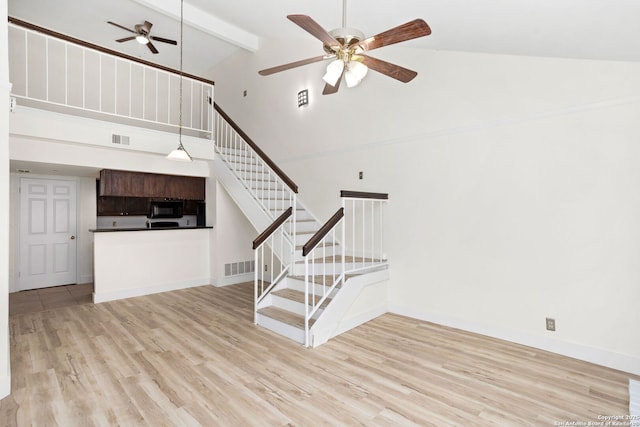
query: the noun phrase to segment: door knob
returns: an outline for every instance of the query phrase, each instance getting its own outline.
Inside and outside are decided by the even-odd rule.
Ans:
[[[70,238],[72,240],[74,240],[76,238],[73,234]]]

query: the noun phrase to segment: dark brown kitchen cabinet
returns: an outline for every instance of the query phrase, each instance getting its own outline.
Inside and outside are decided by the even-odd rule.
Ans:
[[[149,198],[133,197],[123,197],[101,196],[97,198],[97,216],[111,216],[134,215],[140,216],[148,214],[149,208]]]
[[[102,170],[100,173],[100,196],[107,196],[130,197],[147,197],[142,193],[144,192],[145,174],[127,171],[111,170]]]
[[[138,197],[143,198],[158,198],[192,200],[205,200],[205,178],[200,177],[178,176],[174,175],[156,174],[114,170],[102,170],[100,174],[100,196]]]

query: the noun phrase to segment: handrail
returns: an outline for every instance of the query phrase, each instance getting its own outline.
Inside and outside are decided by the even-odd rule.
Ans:
[[[252,248],[255,250],[275,232],[288,218],[292,216],[294,208],[290,207],[282,214],[268,227],[254,240]]]
[[[369,199],[388,200],[389,196],[388,193],[382,193],[364,192],[344,190],[341,190],[340,195],[341,198],[350,198]]]
[[[9,16],[8,18],[8,22],[25,28],[69,42],[88,48],[96,50],[109,55],[115,56],[174,74],[179,75],[211,85],[215,84],[212,80],[186,73],[148,61],[132,56],[127,55],[117,51],[97,45],[60,33],[50,30],[28,22]]]
[[[289,187],[294,193],[298,194],[298,186],[276,165],[274,161],[269,158],[266,153],[260,149],[242,129],[224,112],[217,103],[214,102],[214,108],[224,119],[244,140],[263,160]]]
[[[344,216],[344,208],[340,208],[309,240],[303,247],[302,255],[305,256],[309,254],[315,247],[335,226]]]

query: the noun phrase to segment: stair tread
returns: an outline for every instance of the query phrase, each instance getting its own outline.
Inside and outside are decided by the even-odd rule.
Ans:
[[[304,292],[298,291],[294,289],[281,289],[273,292],[273,296],[274,295],[304,304],[305,296]],[[319,302],[322,297],[321,295],[317,295],[313,296],[310,294],[308,299],[315,299],[316,303]],[[329,296],[325,301],[330,300]]]
[[[295,313],[272,306],[268,306],[258,310],[258,313],[262,315],[300,329],[304,329],[304,316],[299,315]]]

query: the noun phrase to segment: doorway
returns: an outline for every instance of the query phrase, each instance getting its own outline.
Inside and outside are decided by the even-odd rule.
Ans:
[[[77,184],[76,180],[33,178],[20,178],[19,186],[20,196],[20,215],[18,278],[17,277],[18,291],[72,284],[77,282],[77,241],[76,236],[77,222]]]

